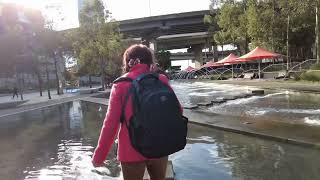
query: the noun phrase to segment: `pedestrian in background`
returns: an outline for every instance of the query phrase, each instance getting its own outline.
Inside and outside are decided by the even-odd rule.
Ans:
[[[17,98],[19,98],[18,93],[18,88],[15,86],[14,85],[13,91],[13,95],[12,99],[16,98],[14,97],[17,96]]]

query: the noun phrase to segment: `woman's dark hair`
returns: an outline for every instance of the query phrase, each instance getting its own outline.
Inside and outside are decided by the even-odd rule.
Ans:
[[[129,72],[130,68],[128,64],[131,59],[136,60],[134,59],[139,59],[141,64],[146,64],[150,66],[152,63],[153,65],[153,53],[147,46],[140,44],[136,44],[131,46],[125,51],[125,52],[123,56],[123,72],[125,73]]]

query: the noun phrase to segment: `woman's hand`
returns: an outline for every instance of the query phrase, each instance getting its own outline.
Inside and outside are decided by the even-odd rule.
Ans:
[[[92,165],[95,167],[99,167],[104,166],[104,163],[97,163],[93,161],[92,160]]]

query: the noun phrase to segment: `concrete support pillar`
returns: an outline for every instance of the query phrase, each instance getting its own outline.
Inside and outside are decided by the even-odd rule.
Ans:
[[[157,52],[158,48],[157,50],[157,43],[155,39],[151,40],[150,44],[150,48],[155,52]]]
[[[193,52],[195,56],[194,63],[195,61],[195,68],[200,68],[203,64],[204,62],[203,61],[202,50],[204,45],[202,44],[198,45],[193,45],[191,48],[191,49]]]

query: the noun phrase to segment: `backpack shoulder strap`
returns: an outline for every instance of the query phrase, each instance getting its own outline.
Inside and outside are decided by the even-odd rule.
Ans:
[[[157,73],[148,73],[146,74],[142,74],[135,79],[136,82],[137,80],[137,82],[142,80],[147,77],[156,78],[154,79],[159,79],[159,74]]]
[[[125,117],[125,109],[126,105],[128,102],[130,95],[134,94],[133,91],[133,86],[131,86],[128,91],[124,98],[124,100],[123,100],[121,109],[120,122],[120,123],[124,124],[123,123],[127,126],[128,129],[128,124]]]
[[[128,77],[120,77],[118,78],[114,81],[113,82],[113,83],[126,82],[131,82],[134,80]]]
[[[123,100],[121,110],[120,122],[123,123],[125,123],[127,127],[128,127],[128,126],[125,120],[125,107],[127,103],[132,91],[132,87],[130,87],[128,91]],[[124,76],[118,78],[112,83],[116,83],[125,82],[131,82],[135,81],[131,78]]]

